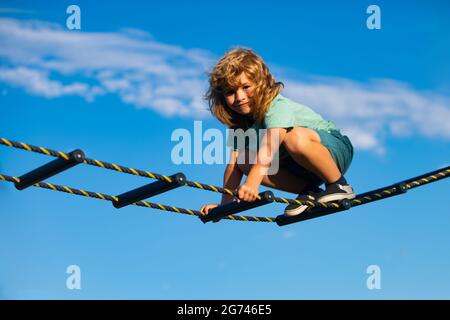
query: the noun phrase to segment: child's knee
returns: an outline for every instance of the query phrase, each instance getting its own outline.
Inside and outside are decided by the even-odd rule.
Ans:
[[[292,153],[292,152],[296,153],[301,153],[306,150],[311,146],[311,143],[320,143],[321,139],[318,133],[312,129],[300,127],[296,127],[287,133],[283,143],[288,151],[288,152]]]

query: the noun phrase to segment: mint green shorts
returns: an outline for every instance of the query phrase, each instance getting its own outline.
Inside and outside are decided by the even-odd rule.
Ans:
[[[315,130],[319,135],[321,140],[321,144],[327,148],[343,176],[347,171],[352,161],[354,151],[350,140],[347,136],[343,135],[337,130],[333,130],[329,132],[322,130]],[[280,166],[290,171],[297,176],[307,179],[313,186],[318,186],[325,182],[318,176],[304,168],[299,164],[289,155],[287,158],[280,160]]]

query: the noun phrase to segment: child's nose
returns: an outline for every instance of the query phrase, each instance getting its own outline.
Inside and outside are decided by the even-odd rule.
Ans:
[[[244,100],[246,97],[246,95],[243,89],[238,89],[236,92],[236,99],[239,101]]]

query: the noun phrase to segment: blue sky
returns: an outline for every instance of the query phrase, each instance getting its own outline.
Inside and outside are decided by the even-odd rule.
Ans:
[[[324,2],[258,1],[215,3],[208,1],[185,2],[97,1],[76,1],[81,10],[81,30],[71,31],[66,28],[66,7],[73,3],[2,1],[0,8],[0,137],[64,151],[82,148],[89,157],[163,174],[183,172],[192,180],[221,186],[225,164],[176,165],[171,162],[172,132],[179,127],[193,131],[194,120],[201,120],[204,128],[225,129],[208,114],[202,95],[207,87],[206,72],[223,53],[236,45],[251,47],[263,57],[278,80],[285,82],[284,95],[307,105],[338,125],[352,140],[356,152],[347,178],[360,193],[449,165],[450,153],[450,38],[449,4],[445,1],[375,2],[381,9],[381,30],[368,30],[366,8],[373,2],[363,1]],[[274,224],[226,221],[205,225],[194,217],[135,207],[118,210],[106,202],[33,188],[18,192],[10,183],[0,182],[1,213],[0,218],[0,298],[119,299],[251,299],[450,299],[450,219],[447,198],[450,182],[445,180],[413,190],[405,195],[355,208],[345,214],[337,214],[280,228]],[[150,182],[146,179],[81,165],[48,180],[55,183],[115,195]],[[17,176],[48,161],[48,157],[0,146],[0,173]],[[220,194],[184,187],[148,200],[193,209],[220,200]],[[66,289],[67,266],[78,265],[81,270],[81,290]],[[381,269],[381,290],[368,290],[366,268],[375,264]],[[281,203],[250,210],[249,215],[276,216],[284,211]],[[279,196],[296,196],[273,190]]]

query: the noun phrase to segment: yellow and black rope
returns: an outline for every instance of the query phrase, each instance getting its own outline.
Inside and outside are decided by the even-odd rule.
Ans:
[[[85,158],[84,163],[86,164],[130,174],[164,181],[172,182],[169,176],[154,173],[97,160]],[[368,192],[356,196],[351,202],[352,207],[383,199],[398,193],[400,184],[390,186]],[[443,179],[450,176],[450,165],[448,167],[417,177],[406,180],[401,183],[403,185],[404,191]],[[7,146],[52,156],[68,160],[69,156],[65,153],[14,141],[9,140],[4,138],[0,138],[0,144]],[[296,204],[307,205],[311,207],[320,207],[336,209],[340,207],[339,203],[334,202],[326,203],[322,203],[314,201],[301,201],[294,199],[279,197],[274,197],[274,202],[289,204]],[[135,205],[194,215],[200,215],[200,212],[191,210],[140,201]],[[236,196],[236,192],[228,189],[193,181],[186,181],[185,185],[196,188]],[[226,218],[233,220],[274,222],[274,218],[258,217],[249,217],[232,215]],[[102,199],[102,195],[95,192],[91,194],[82,190],[65,187],[57,186],[56,191],[70,192],[66,190],[74,190],[73,194],[83,195],[87,194],[92,197]],[[55,185],[40,182],[34,186],[55,190],[51,186]],[[4,178],[3,180],[15,182],[17,178],[3,175],[2,177],[9,177],[8,179]],[[115,201],[114,197],[108,196],[108,201]]]
[[[84,163],[90,165],[134,175],[158,180],[172,182],[169,176],[159,174],[147,171],[124,166],[93,159],[85,158]],[[57,151],[50,149],[36,146],[25,143],[9,140],[5,138],[0,138],[0,144],[11,147],[60,158],[67,160],[69,157],[66,153]],[[292,199],[280,197],[276,197],[272,200],[277,203],[307,205],[313,207],[339,208],[339,203],[321,203],[314,201],[301,201],[296,199]],[[194,181],[186,181],[185,184],[187,186],[229,195],[237,197],[236,191],[212,185],[205,184]],[[259,195],[257,199],[261,199]]]
[[[40,182],[33,185],[33,186],[66,193],[98,199],[111,202],[118,201],[117,197],[101,193],[83,190],[65,186],[42,182]],[[199,216],[201,215],[200,211],[187,209],[166,205],[144,201],[140,201],[133,204],[137,206],[156,209],[195,216]],[[225,219],[239,221],[264,222],[274,222],[274,218],[267,217],[245,216],[232,215],[222,218]],[[11,182],[20,182],[20,178],[16,177],[0,174],[0,180]]]
[[[445,167],[430,173],[406,180],[393,186],[391,186],[371,191],[359,195],[351,201],[351,206],[354,207],[371,202],[381,200],[391,196],[398,193],[398,188],[403,187],[405,191],[431,183],[435,182],[442,179],[450,177],[450,166]]]

